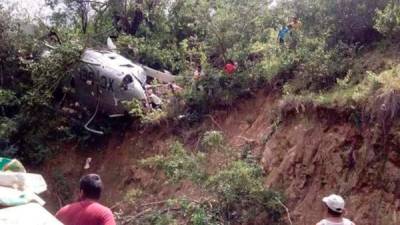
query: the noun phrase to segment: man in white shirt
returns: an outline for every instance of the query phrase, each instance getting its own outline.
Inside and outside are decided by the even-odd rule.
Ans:
[[[323,198],[322,201],[326,207],[326,215],[325,219],[321,220],[317,225],[355,225],[353,222],[348,219],[344,218],[343,216],[345,209],[345,203],[344,199],[340,196],[333,194]]]

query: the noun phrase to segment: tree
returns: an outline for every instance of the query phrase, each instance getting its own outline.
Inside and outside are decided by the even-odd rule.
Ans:
[[[331,45],[339,41],[343,41],[347,43],[367,43],[376,40],[379,35],[373,27],[374,23],[373,19],[375,15],[375,10],[384,8],[388,2],[388,0],[377,1],[373,0],[341,0],[337,1],[323,0],[300,0],[296,1],[292,0],[282,0],[278,2],[277,10],[274,10],[276,14],[284,15],[285,18],[281,18],[281,23],[285,23],[291,16],[298,16],[304,25],[303,30],[308,34],[316,36],[324,34],[328,34],[331,40]]]
[[[85,34],[87,31],[89,23],[89,13],[92,8],[91,7],[91,2],[93,1],[85,0],[62,0],[62,2],[66,7],[67,11],[73,14],[72,18],[71,19],[77,24],[79,24],[81,31]],[[62,3],[58,0],[46,0],[46,3],[54,9],[57,5],[61,4]],[[66,16],[69,14],[65,13],[57,12],[62,16]]]

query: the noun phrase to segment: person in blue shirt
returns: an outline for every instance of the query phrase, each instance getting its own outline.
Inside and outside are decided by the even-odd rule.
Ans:
[[[292,29],[292,25],[287,25],[289,26],[283,26],[281,30],[279,31],[278,35],[278,39],[280,44],[283,45],[285,41],[285,37],[290,30]]]

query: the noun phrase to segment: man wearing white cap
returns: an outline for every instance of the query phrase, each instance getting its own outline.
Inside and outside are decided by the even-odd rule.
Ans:
[[[327,211],[327,213],[326,218],[320,221],[317,225],[355,225],[353,222],[348,219],[342,217],[345,209],[345,203],[344,199],[340,196],[333,194],[332,194],[328,196],[323,198],[322,201],[326,207]]]

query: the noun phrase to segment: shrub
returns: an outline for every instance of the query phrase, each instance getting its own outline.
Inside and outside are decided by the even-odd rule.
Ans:
[[[297,15],[304,24],[302,29],[307,36],[318,36],[327,35],[329,42],[329,46],[335,46],[340,40],[348,44],[367,44],[377,39],[377,32],[373,28],[374,23],[373,19],[375,15],[375,9],[381,9],[385,7],[388,1],[389,0],[350,0],[342,1],[320,0],[300,0],[296,1],[288,0],[280,0],[274,12],[276,15],[277,20],[281,22],[288,22],[284,19],[296,15]]]
[[[182,212],[175,215],[176,218],[190,218],[191,224],[223,224],[228,223],[245,224],[261,217],[270,224],[274,224],[279,222],[283,212],[279,205],[277,199],[281,200],[282,196],[276,192],[269,190],[263,186],[262,176],[262,169],[256,164],[234,159],[225,165],[219,165],[214,172],[206,170],[211,166],[209,162],[204,159],[204,155],[200,153],[194,154],[187,154],[180,143],[175,143],[172,147],[170,153],[166,156],[156,156],[142,161],[142,165],[153,166],[162,170],[170,180],[175,182],[184,179],[189,179],[205,190],[205,194],[212,200],[200,201],[193,201],[185,199],[178,199],[178,204]],[[221,134],[214,132],[208,132],[203,136],[211,142],[220,143],[221,139]],[[230,157],[227,151],[224,156],[226,158]]]
[[[73,200],[73,192],[63,173],[60,170],[56,169],[51,176],[53,185],[52,186],[53,189],[52,192],[55,193],[60,200],[62,204],[66,204]]]
[[[201,143],[203,148],[209,151],[212,150],[218,150],[224,147],[224,138],[221,132],[219,131],[208,131],[206,132],[205,132],[202,138]]]
[[[323,90],[328,90],[336,84],[337,79],[345,76],[350,65],[345,54],[349,51],[346,45],[336,47],[336,48],[327,50],[323,39],[320,38],[316,39],[305,39],[300,45],[297,50],[297,57],[299,60],[299,65],[294,74],[293,80],[289,82],[290,89],[289,90],[294,93],[299,93],[302,91],[306,91],[317,92]]]
[[[166,176],[173,182],[177,182],[183,179],[188,179],[195,182],[200,182],[204,177],[204,169],[201,165],[204,159],[204,155],[200,153],[196,154],[191,154],[187,152],[183,147],[181,143],[176,142],[170,146],[170,153],[166,156],[158,155],[141,161],[141,164],[147,166],[154,166],[158,169],[160,169],[165,172]]]
[[[124,201],[126,202],[130,205],[131,205],[135,204],[136,200],[142,196],[143,195],[143,191],[139,189],[131,188],[133,189],[128,190],[124,197]]]
[[[132,117],[137,118],[140,120],[144,118],[145,114],[142,104],[139,100],[135,99],[131,101],[123,101],[122,104],[123,104],[125,108]]]
[[[53,106],[55,101],[55,92],[69,73],[79,61],[82,48],[80,45],[72,42],[68,42],[51,52],[50,56],[28,64],[24,69],[28,71],[30,76],[28,81],[22,80],[22,85],[16,87],[17,95],[15,91],[0,89],[0,99],[6,108],[6,117],[1,118],[2,124],[7,121],[8,132],[6,132],[2,129],[11,143],[18,143],[10,157],[17,157],[25,163],[30,164],[39,164],[49,156],[52,151],[49,147],[48,142],[51,142],[52,138],[60,138],[57,135],[59,128],[66,123],[63,117],[57,115]]]
[[[277,222],[280,218],[282,212],[275,198],[281,198],[278,194],[264,188],[262,181],[262,169],[254,164],[249,164],[242,161],[234,161],[224,169],[214,175],[209,177],[206,184],[210,192],[215,195],[223,213],[228,221],[233,219],[242,223],[249,222],[263,212],[267,212],[268,216],[268,221],[273,222]],[[238,213],[237,218],[232,218],[232,212]]]
[[[255,81],[252,77],[245,73],[235,73],[231,78],[220,72],[212,71],[217,73],[207,75],[201,79],[194,82],[192,86],[185,91],[184,96],[190,121],[197,121],[201,119],[203,115],[207,114],[211,109],[216,108],[232,106],[238,98],[245,96],[249,94]]]
[[[387,36],[391,37],[395,37],[398,33],[400,30],[400,6],[398,2],[399,1],[394,1],[392,0],[383,10],[379,9],[377,9],[375,19],[375,26],[374,26],[378,31]]]
[[[156,38],[151,39],[147,38],[139,38],[127,35],[119,36],[118,43],[122,50],[122,54],[132,59],[150,67],[161,70],[166,69],[176,73],[186,68],[185,62],[183,61],[183,57],[185,53],[185,48],[180,48],[172,43],[168,43],[164,41],[160,40]]]
[[[9,142],[11,137],[17,132],[17,125],[15,121],[6,117],[0,117],[0,141]]]

